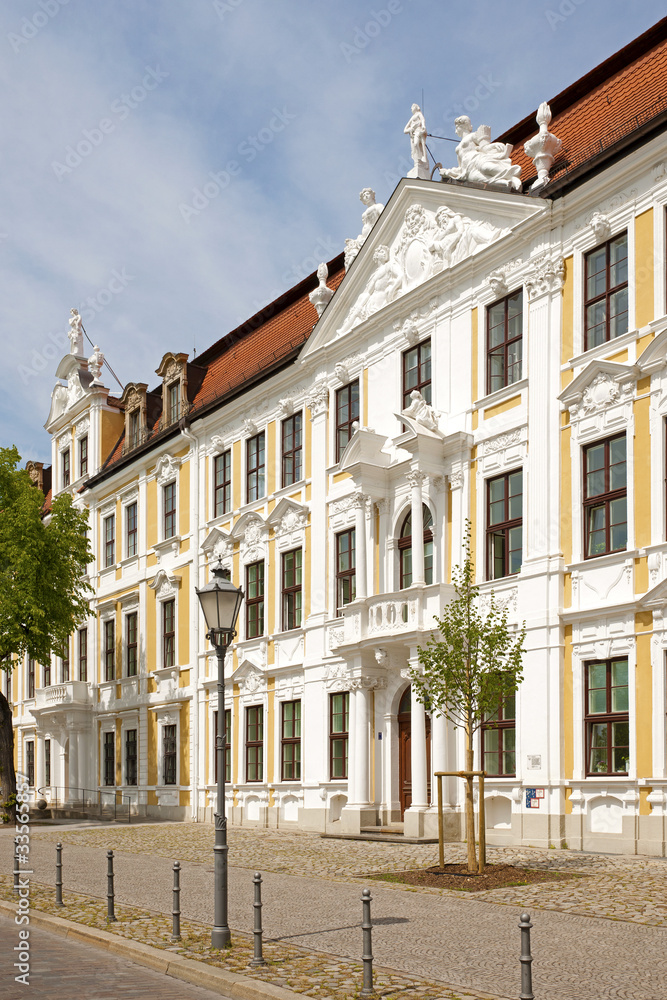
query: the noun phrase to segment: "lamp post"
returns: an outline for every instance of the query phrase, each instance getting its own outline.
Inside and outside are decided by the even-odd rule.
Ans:
[[[224,687],[224,662],[227,649],[236,634],[235,627],[244,593],[232,584],[220,560],[212,571],[213,579],[205,586],[196,590],[207,627],[206,637],[215,648],[217,659],[218,722],[216,740],[217,794],[215,821],[214,867],[214,924],[211,936],[212,948],[221,949],[227,947],[232,943],[228,924],[228,863],[227,822],[225,812],[225,760],[226,738]]]

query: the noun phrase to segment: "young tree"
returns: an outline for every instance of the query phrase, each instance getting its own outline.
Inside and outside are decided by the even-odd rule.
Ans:
[[[88,595],[93,590],[84,575],[87,564],[92,558],[86,533],[88,525],[87,512],[76,510],[69,494],[61,494],[53,503],[49,517],[43,517],[44,495],[33,483],[26,471],[17,468],[21,460],[16,447],[0,449],[0,668],[10,673],[18,659],[26,654],[38,662],[47,663],[53,653],[60,653],[79,622],[88,612]],[[12,713],[6,698],[0,691],[0,806],[5,822],[13,819],[16,784],[13,755]]]
[[[488,610],[485,615],[479,609],[479,587],[474,584],[474,569],[470,553],[470,523],[466,522],[464,544],[465,558],[463,566],[456,566],[453,573],[453,582],[457,597],[444,610],[441,618],[435,617],[440,635],[431,636],[426,648],[419,648],[419,660],[422,670],[415,669],[410,672],[418,700],[466,731],[466,771],[472,771],[474,763],[474,736],[483,723],[493,719],[504,701],[515,693],[522,680],[522,656],[524,651],[525,623],[518,631],[508,625],[508,608],[499,609],[492,592]],[[465,819],[468,871],[476,871],[473,794],[473,777],[467,777]]]

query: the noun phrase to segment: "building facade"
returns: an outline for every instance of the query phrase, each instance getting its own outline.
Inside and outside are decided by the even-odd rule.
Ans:
[[[494,143],[459,122],[459,168],[432,179],[413,137],[414,171],[400,182],[383,210],[366,194],[363,233],[337,258],[192,360],[176,350],[160,359],[157,387],[132,382],[118,399],[108,391],[98,350],[86,359],[78,318],[71,317],[71,351],[61,362],[46,428],[52,439],[52,496],[68,489],[89,512],[94,598],[68,650],[48,666],[23,662],[10,681],[19,765],[47,798],[50,788],[102,788],[173,819],[211,820],[215,801],[216,664],[195,594],[219,559],[246,594],[226,672],[227,806],[233,823],[348,833],[401,821],[406,835],[427,836],[437,831],[434,772],[464,767],[463,734],[414,699],[408,674],[452,593],[452,567],[461,562],[466,521],[483,605],[492,595],[527,632],[523,684],[478,736],[476,765],[486,770],[488,841],[664,855],[667,808],[667,303],[666,299],[667,157],[665,138],[667,27],[663,22],[586,76]],[[459,778],[444,780],[446,836],[461,838],[463,792]]]

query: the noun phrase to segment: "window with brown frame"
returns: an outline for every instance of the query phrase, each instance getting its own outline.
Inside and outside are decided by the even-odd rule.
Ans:
[[[329,695],[330,719],[329,733],[330,755],[330,780],[348,778],[349,717],[349,692],[341,692]]]
[[[125,732],[125,770],[126,778],[125,783],[129,786],[136,786],[138,774],[137,729],[132,729]]]
[[[402,356],[403,362],[403,410],[411,405],[411,393],[416,390],[420,392],[425,401],[430,405],[432,401],[431,382],[431,343],[430,338],[425,340],[404,352]]]
[[[105,680],[110,681],[115,679],[115,623],[113,619],[109,619],[104,622],[104,626],[105,648],[104,652],[105,670]]]
[[[173,667],[176,661],[175,656],[175,600],[171,599],[163,602],[162,607],[163,641],[163,667]]]
[[[245,743],[246,759],[246,782],[261,782],[263,778],[263,706],[251,706],[246,709],[246,739]]]
[[[299,781],[301,777],[301,700],[283,702],[281,708],[281,781]]]
[[[264,561],[260,561],[250,564],[246,568],[246,638],[253,638],[264,634]]]
[[[297,549],[282,554],[282,630],[285,631],[301,627],[302,619],[302,549]]]
[[[231,754],[232,750],[231,733],[231,709],[225,709],[225,745],[224,749],[225,771],[225,782],[231,782]],[[217,782],[218,776],[217,746],[214,740],[213,748],[214,750],[214,782]],[[218,731],[218,712],[214,710],[213,714],[215,738],[217,741]]]
[[[106,569],[115,563],[115,515],[110,515],[104,519],[104,563]]]
[[[138,664],[138,616],[137,612],[131,612],[126,617],[126,668],[128,677],[136,676]]]
[[[138,543],[137,502],[129,504],[125,509],[126,525],[126,555],[128,558],[137,555]]]
[[[26,763],[26,773],[29,787],[34,787],[35,781],[35,766],[34,745],[34,741],[26,741],[24,745],[25,749]]]
[[[61,457],[62,483],[63,488],[67,488],[70,484],[71,477],[70,468],[70,449],[68,448],[62,452]]]
[[[129,450],[138,447],[140,440],[140,411],[138,407],[129,413]]]
[[[115,732],[105,732],[103,744],[103,777],[105,786],[115,786]]]
[[[336,435],[335,460],[338,462],[353,433],[352,423],[359,420],[359,381],[356,380],[336,391]]]
[[[404,519],[401,528],[398,544],[400,564],[400,588],[404,589],[412,585],[412,514],[410,510]],[[422,508],[423,518],[424,562],[424,580],[426,584],[433,584],[433,533],[432,529],[433,521],[431,510],[424,504]]]
[[[176,482],[171,482],[163,486],[163,501],[164,523],[164,539],[172,538],[176,533]]]
[[[218,517],[231,512],[231,451],[228,450],[220,455],[215,456],[214,461],[214,517]]]
[[[627,544],[627,506],[626,435],[622,434],[584,447],[583,452],[584,476],[584,498],[583,507],[584,519],[585,559],[625,549]]]
[[[486,771],[488,775],[501,777],[514,776],[516,772],[515,737],[515,694],[503,700],[495,713],[487,713],[482,724],[482,769]]]
[[[356,567],[355,544],[355,529],[349,529],[336,535],[335,541],[336,547],[336,614],[340,615],[343,607],[356,599]]]
[[[515,574],[520,570],[522,562],[522,470],[516,470],[487,480],[487,514],[486,527],[487,579],[492,580]]]
[[[520,380],[522,376],[522,321],[523,291],[519,290],[493,304],[487,308],[487,395]]]
[[[86,475],[88,471],[88,439],[87,435],[85,435],[79,439],[79,477]]]
[[[172,424],[178,422],[180,415],[180,382],[176,382],[168,385],[168,405],[169,423]]]
[[[88,637],[87,628],[81,628],[78,633],[78,649],[79,671],[79,680],[87,683],[87,660],[88,646],[87,639]]]
[[[30,699],[35,697],[35,660],[31,658],[28,659],[27,682],[27,697]]]
[[[265,435],[263,431],[246,441],[246,471],[247,493],[247,503],[252,502],[265,496]]]
[[[43,665],[43,686],[47,687],[51,685],[51,667],[50,663]]]
[[[282,445],[281,451],[282,457],[282,488],[287,487],[299,481],[302,477],[302,414],[299,412],[288,417],[282,421],[281,429]]]
[[[45,739],[44,744],[44,762],[45,768],[44,772],[45,780],[45,786],[51,786],[51,739]]]
[[[602,244],[586,254],[584,260],[585,277],[584,312],[585,351],[626,333],[628,329],[628,252],[627,233],[623,233]]]
[[[586,773],[590,775],[599,774],[627,774],[629,769],[629,731],[628,662],[626,658],[599,661],[586,664],[585,709],[587,748]]]
[[[70,679],[70,664],[69,643],[69,639],[64,646],[61,658],[61,683],[68,683]]]
[[[175,724],[171,724],[162,726],[163,762],[163,785],[175,785],[177,782],[177,747],[176,732],[177,728]]]

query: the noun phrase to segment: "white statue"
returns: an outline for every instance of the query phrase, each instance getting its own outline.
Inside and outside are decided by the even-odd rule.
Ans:
[[[88,366],[89,370],[93,376],[93,384],[101,384],[100,379],[102,367],[104,363],[105,358],[99,347],[95,344],[93,353],[88,360]]]
[[[359,195],[361,201],[366,207],[362,214],[362,231],[356,239],[349,238],[345,240],[345,265],[346,271],[358,253],[384,208],[384,204],[376,204],[375,193],[372,188],[364,188]]]
[[[77,309],[72,307],[70,314],[69,324],[70,328],[68,335],[71,345],[70,353],[74,355],[82,355],[83,351],[83,339],[82,320]]]
[[[403,415],[411,417],[417,422],[421,424],[430,430],[436,431],[438,428],[438,421],[434,410],[426,401],[419,390],[413,390],[410,395],[412,401],[409,406],[402,411]]]
[[[340,332],[344,332],[364,320],[395,299],[402,285],[402,276],[395,264],[391,261],[389,247],[381,245],[373,252],[373,260],[376,265],[376,269],[369,279],[365,288],[350,313],[346,322]]]
[[[459,116],[455,122],[456,131],[461,140],[456,148],[458,167],[446,169],[441,168],[441,177],[483,184],[490,183],[520,190],[521,184],[519,177],[521,170],[520,166],[512,164],[510,157],[512,145],[490,141],[490,126],[482,125],[474,132],[469,116]]]
[[[478,247],[489,243],[500,234],[500,230],[483,220],[474,220],[456,213],[446,206],[442,206],[435,214],[435,222],[437,229],[428,248],[433,257],[433,273],[437,273],[447,266],[451,266],[476,251]]]
[[[316,309],[319,319],[334,293],[326,284],[328,276],[328,268],[324,262],[319,265],[317,271],[317,275],[320,285],[309,294],[309,299]]]
[[[537,178],[531,186],[531,190],[539,189],[547,183],[552,165],[562,146],[562,140],[549,132],[548,129],[552,116],[548,103],[544,102],[539,106],[536,118],[539,129],[537,135],[523,145],[527,155],[532,158],[537,171]]]
[[[413,104],[411,108],[412,116],[404,128],[404,134],[410,135],[411,147],[411,155],[415,166],[408,172],[407,177],[430,179],[430,175],[426,145],[427,130],[424,116],[418,104]]]

